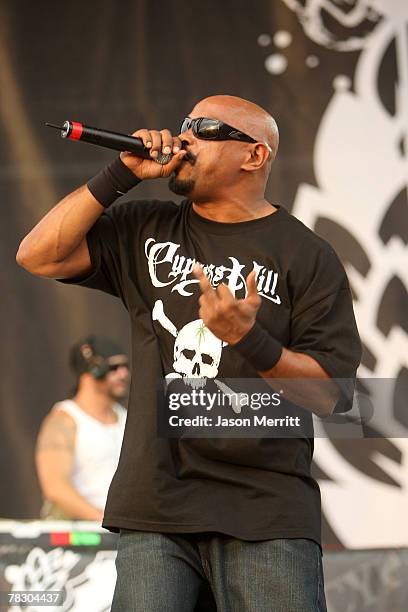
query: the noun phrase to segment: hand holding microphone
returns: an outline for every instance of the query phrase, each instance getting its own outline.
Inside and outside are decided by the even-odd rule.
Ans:
[[[123,163],[141,180],[148,179],[169,177],[179,164],[186,154],[186,150],[182,149],[182,143],[180,138],[172,136],[171,132],[167,129],[159,131],[154,130],[140,129],[131,135],[140,139],[150,158],[139,157],[137,153],[134,154],[126,151],[121,152],[120,156]],[[159,160],[164,158],[170,158],[165,162]]]
[[[61,130],[61,137],[73,140],[79,140],[116,150],[121,152],[120,156],[123,163],[141,180],[152,178],[168,177],[178,165],[187,152],[181,149],[182,145],[181,140],[177,137],[173,137],[169,130],[165,129],[160,131],[143,129],[136,131],[131,136],[88,126],[78,122],[65,121],[63,127],[47,123],[45,125]]]

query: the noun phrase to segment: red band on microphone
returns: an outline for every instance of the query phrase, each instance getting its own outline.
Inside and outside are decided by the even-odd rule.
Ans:
[[[83,126],[84,125],[79,122],[73,122],[75,121],[71,122],[72,126],[72,130],[70,135],[68,137],[69,139],[80,140],[82,135],[83,130]]]

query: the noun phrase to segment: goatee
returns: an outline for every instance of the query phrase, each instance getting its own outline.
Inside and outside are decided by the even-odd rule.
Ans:
[[[170,177],[168,185],[169,189],[177,195],[185,196],[190,194],[193,190],[195,182],[192,180],[182,180],[177,178],[175,174]]]

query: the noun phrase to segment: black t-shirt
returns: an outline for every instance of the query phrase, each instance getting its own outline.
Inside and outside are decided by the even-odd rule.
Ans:
[[[205,265],[213,286],[225,282],[238,299],[245,296],[245,278],[252,269],[256,268],[258,289],[263,301],[257,315],[258,322],[286,347],[312,356],[334,378],[353,378],[360,359],[360,343],[353,313],[351,294],[344,269],[332,248],[282,207],[266,217],[238,223],[218,223],[200,217],[187,200],[178,205],[169,201],[137,201],[115,204],[102,215],[87,235],[87,239],[94,272],[86,279],[69,279],[64,281],[98,289],[119,297],[130,314],[132,337],[132,375],[127,422],[119,465],[110,487],[103,526],[115,532],[122,528],[163,532],[219,532],[245,540],[284,538],[310,538],[320,543],[320,490],[310,471],[313,449],[313,438],[200,438],[171,439],[159,436],[157,430],[157,381],[170,374],[195,375],[198,367],[192,372],[193,339],[198,336],[192,328],[199,318],[199,285],[191,270],[196,261]],[[233,347],[225,346],[218,357],[201,364],[207,377],[236,378],[254,377],[258,374]]]

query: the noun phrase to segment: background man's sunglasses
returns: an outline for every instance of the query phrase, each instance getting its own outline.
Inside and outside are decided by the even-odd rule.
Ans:
[[[128,362],[120,362],[122,363],[112,364],[108,364],[108,371],[115,371],[122,367],[125,367],[129,369],[129,365]]]
[[[186,117],[181,124],[180,133],[186,132],[191,128],[195,137],[200,139],[209,140],[235,140],[252,143],[259,142],[246,134],[221,121],[202,117],[193,119],[189,117]]]

